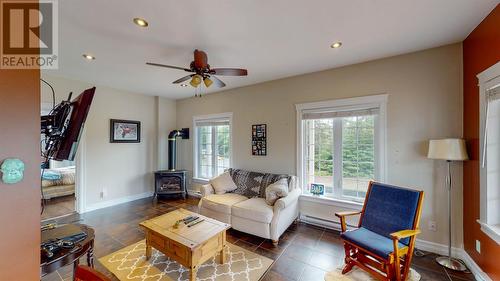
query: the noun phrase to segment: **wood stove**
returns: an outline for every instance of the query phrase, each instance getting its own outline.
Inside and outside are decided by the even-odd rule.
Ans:
[[[188,171],[182,170],[176,170],[172,171],[168,170],[161,171],[155,171],[155,196],[170,195],[181,195],[186,198],[187,189],[186,188],[186,172]]]
[[[171,131],[168,137],[168,170],[155,171],[155,187],[154,198],[158,196],[165,195],[182,195],[185,200],[187,193],[186,181],[186,177],[187,171],[183,170],[176,170],[176,147],[177,137],[182,137],[182,139],[189,139],[189,128],[184,128],[180,130],[175,130]]]

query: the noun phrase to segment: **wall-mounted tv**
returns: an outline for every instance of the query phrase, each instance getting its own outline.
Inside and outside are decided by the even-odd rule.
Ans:
[[[60,161],[65,160],[73,161],[75,157],[81,135],[94,95],[96,87],[93,87],[86,90],[70,102],[71,94],[67,101],[63,101],[58,105],[47,115],[41,117],[41,131],[45,136],[45,149],[42,149],[42,155],[48,159]]]

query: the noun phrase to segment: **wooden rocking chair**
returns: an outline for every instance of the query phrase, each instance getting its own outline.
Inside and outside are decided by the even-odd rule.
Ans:
[[[340,218],[342,232],[341,237],[344,243],[345,253],[345,265],[342,274],[349,272],[355,265],[366,271],[379,280],[406,280],[409,273],[416,237],[421,232],[418,228],[421,212],[421,208],[424,196],[424,192],[389,185],[376,182],[370,182],[362,211],[358,212],[341,212],[334,214]],[[360,215],[358,228],[353,230],[347,230],[346,223],[346,216]]]

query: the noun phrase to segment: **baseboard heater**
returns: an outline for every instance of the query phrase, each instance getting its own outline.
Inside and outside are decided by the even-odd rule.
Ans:
[[[301,221],[306,223],[309,224],[339,231],[341,231],[341,224],[338,222],[317,217],[308,215],[302,215],[302,213],[299,217]],[[347,224],[348,228],[357,228],[357,226],[349,224]]]

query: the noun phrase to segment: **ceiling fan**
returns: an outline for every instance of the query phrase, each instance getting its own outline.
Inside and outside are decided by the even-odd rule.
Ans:
[[[192,86],[196,88],[200,85],[202,80],[206,87],[210,87],[213,84],[218,87],[223,87],[227,85],[214,75],[241,76],[246,76],[248,73],[246,69],[232,68],[211,68],[207,61],[208,61],[206,52],[201,51],[196,49],[194,52],[194,62],[193,60],[188,68],[149,62],[146,62],[147,65],[176,69],[181,70],[188,72],[193,73],[183,77],[172,82],[174,84],[182,83],[190,79],[192,80],[188,83]]]

